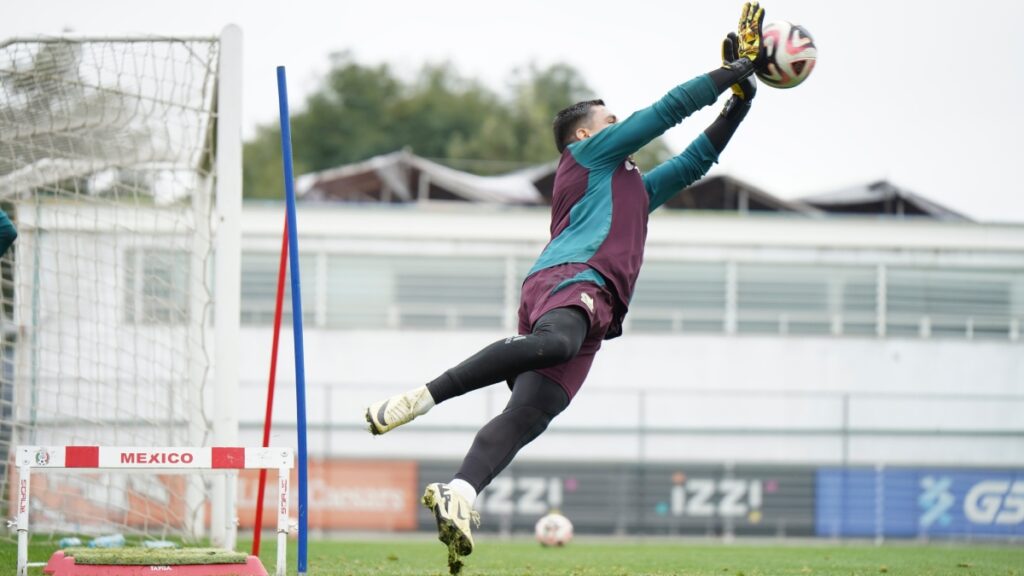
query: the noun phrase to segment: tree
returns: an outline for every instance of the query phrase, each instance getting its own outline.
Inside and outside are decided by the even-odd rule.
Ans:
[[[534,66],[514,71],[509,82],[509,95],[502,110],[490,115],[472,138],[453,141],[448,150],[448,157],[453,164],[464,164],[468,170],[475,164],[478,172],[489,173],[506,171],[510,168],[551,161],[557,158],[557,150],[552,139],[551,122],[558,111],[575,102],[593,97],[592,91],[574,68],[564,64],[556,64],[543,70]]]
[[[544,68],[532,66],[512,72],[506,94],[496,93],[474,80],[461,77],[450,63],[425,64],[412,82],[402,82],[387,65],[361,66],[348,51],[331,55],[331,70],[292,120],[296,174],[326,169],[405,148],[460,169],[483,174],[494,174],[558,159],[551,133],[551,122],[557,111],[579,100],[594,97],[578,71],[563,63]],[[258,128],[256,136],[245,144],[244,188],[247,198],[280,198],[283,189],[278,127],[270,125]],[[661,160],[669,155],[661,140],[652,143],[639,157]]]

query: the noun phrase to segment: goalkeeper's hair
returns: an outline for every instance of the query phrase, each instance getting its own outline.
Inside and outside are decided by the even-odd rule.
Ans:
[[[582,122],[589,118],[593,107],[606,105],[602,99],[581,101],[558,112],[553,122],[553,132],[557,150],[561,154],[569,144],[575,141],[575,132]]]

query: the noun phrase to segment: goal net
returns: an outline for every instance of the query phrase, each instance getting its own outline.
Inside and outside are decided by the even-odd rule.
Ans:
[[[0,207],[11,216],[20,236],[2,259],[2,345],[0,349],[0,449],[6,457],[0,469],[7,519],[14,501],[12,451],[17,444],[48,445],[206,446],[213,442],[213,332],[214,210],[218,124],[217,101],[223,47],[219,38],[46,38],[0,42]],[[201,477],[117,474],[53,474],[38,479],[33,489],[33,534],[82,535],[111,533],[201,537],[209,519],[210,481]]]

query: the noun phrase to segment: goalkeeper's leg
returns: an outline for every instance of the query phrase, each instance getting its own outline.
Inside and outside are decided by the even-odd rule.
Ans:
[[[492,481],[511,461],[519,450],[543,433],[552,420],[568,406],[570,399],[566,391],[560,384],[537,372],[528,372],[516,378],[511,397],[504,411],[495,417],[478,432],[455,478],[464,480],[478,493]]]
[[[547,368],[568,362],[578,353],[588,333],[589,323],[584,313],[574,306],[552,309],[542,316],[533,327],[532,333],[508,338],[495,342],[426,385],[375,403],[368,407],[365,416],[372,434],[383,434],[410,421],[428,411],[436,404],[476,389],[504,381],[508,381],[527,371]]]
[[[470,554],[474,547],[470,522],[474,521],[479,525],[479,516],[473,508],[478,492],[490,483],[511,461],[521,448],[539,436],[547,427],[551,420],[566,408],[570,400],[569,396],[560,384],[536,372],[528,372],[515,379],[512,395],[504,411],[493,419],[479,431],[454,480],[448,484],[436,483],[428,485],[422,501],[434,514],[437,522],[439,539],[449,547],[450,559]]]

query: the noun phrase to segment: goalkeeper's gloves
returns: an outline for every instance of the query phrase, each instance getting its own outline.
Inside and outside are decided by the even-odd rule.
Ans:
[[[739,41],[735,33],[730,32],[723,41],[722,46],[722,51],[723,67],[731,69],[736,69],[741,66],[745,66],[749,67],[749,62],[742,62],[738,54],[737,48]],[[744,78],[731,86],[731,90],[735,96],[744,101],[748,102],[754,98],[757,88],[757,83],[753,74],[748,73]]]
[[[757,1],[744,3],[739,21],[738,32],[737,55],[741,58],[746,58],[757,67],[761,66],[765,60],[762,56],[763,52],[762,27],[764,16],[764,10]]]
[[[762,67],[766,59],[763,55],[762,26],[764,18],[764,9],[756,2],[744,2],[737,34],[730,33],[723,45],[723,67],[735,73],[738,78],[737,84],[732,86],[734,93],[743,100],[748,100],[754,96],[752,91],[745,96],[745,89],[756,90],[756,82],[751,79],[749,85],[744,85],[745,81],[752,75],[754,71]]]

